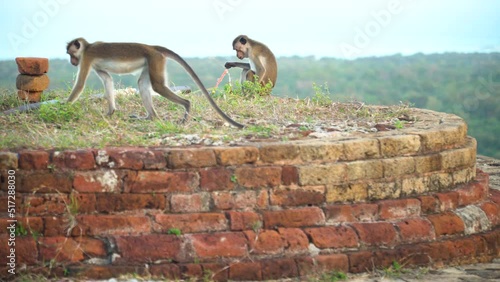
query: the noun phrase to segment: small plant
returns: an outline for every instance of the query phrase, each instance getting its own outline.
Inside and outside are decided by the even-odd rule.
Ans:
[[[237,183],[237,176],[233,174],[234,175],[231,175],[230,181],[234,183]]]
[[[320,281],[329,282],[334,282],[343,280],[347,280],[348,277],[347,276],[344,272],[338,271],[330,271],[332,272],[323,273],[322,277],[321,277]]]
[[[403,268],[403,267],[399,262],[395,261],[393,261],[390,267],[384,269],[384,272],[386,276],[394,278],[399,278],[401,275],[402,274],[406,272]]]
[[[175,123],[161,120],[157,120],[153,123],[160,134],[176,134],[183,133],[184,131],[183,126],[180,124]]]
[[[28,230],[20,223],[17,223],[15,228],[15,232],[16,236],[26,236],[28,234]]]
[[[396,119],[394,123],[394,125],[396,128],[397,129],[403,129],[404,127],[404,122],[398,119]]]
[[[182,234],[181,230],[177,228],[170,228],[167,232],[167,234],[179,236],[183,235]]]
[[[42,104],[38,112],[38,117],[43,121],[49,123],[65,123],[73,121],[77,121],[84,116],[84,111],[81,105],[77,104],[73,104],[56,102],[57,103],[52,103]]]
[[[324,84],[319,86],[314,83],[313,84],[314,96],[311,98],[312,102],[319,106],[328,106],[332,104],[333,102],[331,98],[331,95],[327,83]]]
[[[256,233],[260,232],[260,231],[262,228],[262,222],[260,221],[255,221],[252,225],[252,230]]]

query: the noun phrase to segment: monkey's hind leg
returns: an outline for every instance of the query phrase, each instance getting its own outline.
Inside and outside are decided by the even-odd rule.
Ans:
[[[152,89],[148,71],[146,68],[141,74],[138,83],[140,93],[143,104],[146,109],[148,115],[144,118],[147,119],[152,119],[157,118],[159,117],[157,113],[154,108],[152,100]],[[139,118],[140,117],[134,115],[131,117],[135,118]]]
[[[113,79],[112,78],[107,72],[103,71],[96,71],[99,77],[100,77],[105,89],[105,98],[107,99],[108,103],[108,111],[107,115],[110,116],[114,113],[116,109],[114,87]]]

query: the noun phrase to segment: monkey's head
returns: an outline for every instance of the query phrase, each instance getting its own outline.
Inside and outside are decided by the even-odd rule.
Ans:
[[[68,43],[66,49],[67,49],[67,53],[70,57],[70,61],[72,65],[77,66],[78,66],[82,54],[85,48],[88,44],[88,43],[85,39],[81,38],[78,38],[73,40]]]
[[[248,58],[249,48],[250,48],[249,39],[248,37],[244,35],[240,35],[233,40],[233,49],[237,52],[237,56],[240,60],[246,58]]]

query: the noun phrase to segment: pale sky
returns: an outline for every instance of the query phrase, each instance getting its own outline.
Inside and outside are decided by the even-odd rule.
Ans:
[[[185,0],[174,1],[160,0],[120,0],[0,0],[0,60],[8,60],[22,56],[57,58],[69,59],[65,53],[66,42],[78,37],[85,37],[88,41],[135,42],[164,46],[186,57],[236,56],[231,47],[232,40],[239,34],[245,34],[268,45],[276,56],[305,56],[347,58],[401,54],[457,52],[500,52],[500,0],[494,0],[329,0],[286,1],[258,0]]]

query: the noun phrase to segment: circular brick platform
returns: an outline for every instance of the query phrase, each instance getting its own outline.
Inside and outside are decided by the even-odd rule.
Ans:
[[[394,260],[406,266],[452,264],[489,261],[498,256],[500,196],[489,191],[488,175],[476,169],[476,141],[467,136],[467,126],[460,117],[423,110],[419,111],[419,120],[412,128],[353,137],[249,144],[235,147],[171,148],[116,148],[69,150],[25,150],[0,152],[0,172],[2,176],[2,206],[7,206],[6,177],[9,169],[16,170],[18,221],[34,235],[17,237],[17,264],[27,266],[27,271],[99,279],[134,273],[169,278],[201,277],[208,273],[216,280],[264,280],[313,275],[332,270],[356,273],[389,266]],[[3,213],[0,222],[0,245],[7,244],[7,218]],[[6,248],[0,248],[0,263],[6,264]],[[71,202],[78,202],[78,212],[70,212]],[[41,267],[52,261],[53,268]],[[68,225],[68,218],[76,224]]]

